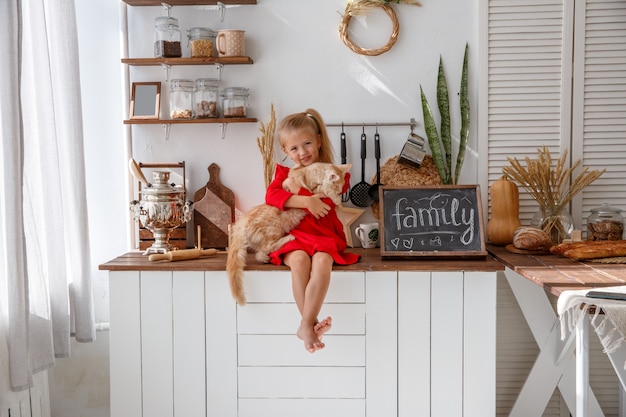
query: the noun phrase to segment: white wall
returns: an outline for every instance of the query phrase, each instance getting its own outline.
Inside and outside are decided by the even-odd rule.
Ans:
[[[172,11],[183,29],[199,26],[246,29],[247,53],[254,61],[254,65],[224,66],[221,86],[240,86],[250,88],[250,115],[265,123],[269,120],[270,103],[274,103],[278,118],[312,107],[320,111],[327,123],[371,123],[408,122],[412,117],[418,121],[417,133],[424,136],[419,89],[421,83],[432,106],[436,108],[435,93],[439,56],[443,59],[450,90],[454,137],[459,130],[458,93],[465,42],[470,45],[470,92],[473,115],[467,156],[461,178],[462,183],[476,183],[478,169],[476,112],[478,81],[478,0],[422,0],[423,7],[393,4],[401,26],[398,41],[389,52],[376,57],[359,56],[344,45],[337,32],[346,1],[259,0],[257,5],[228,8],[223,24],[215,8],[175,7]],[[96,317],[99,322],[108,323],[108,282],[106,273],[97,269],[98,265],[130,250],[125,131],[132,135],[132,152],[136,160],[144,162],[186,162],[189,192],[193,192],[208,181],[207,166],[215,161],[221,168],[221,181],[235,192],[237,209],[245,211],[263,202],[264,192],[262,160],[255,141],[259,134],[259,124],[229,124],[222,141],[219,125],[173,125],[168,140],[161,125],[125,127],[121,121],[127,117],[127,92],[123,76],[125,69],[120,63],[120,11],[126,7],[120,2],[109,0],[76,1],[79,36],[85,129],[87,180]],[[59,362],[51,374],[52,414],[69,417],[83,415],[108,416],[107,334],[100,332],[96,344],[76,345],[74,357]],[[164,12],[161,7],[127,7],[131,57],[152,57],[154,18]],[[375,10],[365,19],[352,18],[353,42],[364,47],[378,48],[388,42],[392,22],[383,11]],[[383,162],[399,153],[409,133],[409,127],[394,128],[380,128]],[[129,69],[131,81],[161,81],[163,85],[163,108],[167,110],[168,86],[165,82],[165,71],[159,67],[134,67]],[[348,137],[348,160],[357,164],[352,168],[353,183],[360,181],[359,146],[360,128],[346,129]],[[214,67],[172,67],[171,78],[191,78],[216,77]],[[374,175],[373,128],[368,128],[367,181]],[[338,159],[340,128],[330,128],[329,133],[335,145]]]

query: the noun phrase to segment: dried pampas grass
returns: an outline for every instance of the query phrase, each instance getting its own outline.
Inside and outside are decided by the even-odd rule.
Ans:
[[[266,189],[273,179],[275,167],[274,156],[274,139],[276,124],[276,119],[274,107],[272,102],[271,107],[271,113],[270,120],[266,125],[262,122],[259,124],[261,125],[260,130],[263,136],[257,138],[257,144],[263,158],[264,176]]]
[[[538,152],[538,159],[525,158],[526,167],[516,158],[507,158],[511,166],[502,167],[503,174],[526,190],[539,205],[544,214],[542,227],[551,237],[554,243],[559,243],[565,237],[560,215],[574,197],[585,187],[590,184],[603,174],[607,169],[591,170],[587,167],[583,167],[570,184],[569,182],[581,161],[577,160],[571,167],[566,168],[567,150],[554,162],[548,148],[544,145]]]

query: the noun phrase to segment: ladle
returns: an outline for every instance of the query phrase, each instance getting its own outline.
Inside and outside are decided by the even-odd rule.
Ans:
[[[375,148],[376,170],[376,183],[371,185],[368,191],[369,196],[375,201],[379,201],[379,189],[381,185],[380,178],[380,136],[376,127],[375,137],[374,135],[375,143]]]

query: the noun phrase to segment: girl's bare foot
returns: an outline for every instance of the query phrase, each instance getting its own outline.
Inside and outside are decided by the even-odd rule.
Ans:
[[[315,324],[314,329],[315,332],[320,339],[322,335],[330,330],[332,326],[332,319],[329,315],[327,318]]]
[[[325,345],[319,338],[315,331],[313,326],[301,324],[297,332],[297,336],[304,341],[305,349],[312,353],[325,347]]]

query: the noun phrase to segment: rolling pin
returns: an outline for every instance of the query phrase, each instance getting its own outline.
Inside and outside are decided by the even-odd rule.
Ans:
[[[212,256],[218,254],[224,254],[228,252],[224,251],[219,251],[216,249],[212,248],[203,250],[199,249],[188,249],[171,251],[167,253],[163,254],[152,254],[148,257],[150,261],[162,261],[160,260],[175,261],[188,260],[197,259],[204,256]]]

